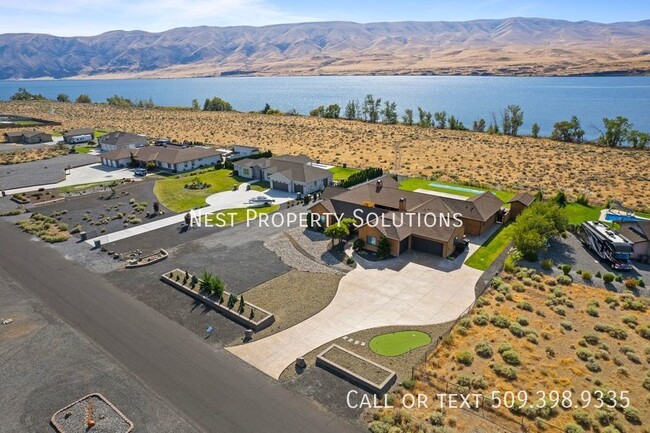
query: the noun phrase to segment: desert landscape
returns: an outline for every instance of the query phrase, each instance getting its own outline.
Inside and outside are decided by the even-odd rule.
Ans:
[[[101,104],[80,104],[49,102],[0,102],[0,112],[32,116],[62,122],[60,127],[43,127],[44,131],[55,132],[70,128],[91,127],[107,131],[121,130],[144,134],[151,138],[166,137],[175,140],[208,143],[219,147],[236,143],[258,146],[278,154],[306,154],[325,163],[358,167],[378,166],[398,174],[420,177],[435,177],[441,180],[515,191],[541,191],[550,195],[563,188],[571,199],[585,192],[592,203],[604,204],[609,198],[616,198],[628,206],[644,212],[650,208],[650,151],[607,147],[584,144],[572,144],[528,137],[514,137],[464,131],[441,130],[414,126],[374,124],[351,121],[309,117],[197,111],[166,108],[145,109],[113,107]]]

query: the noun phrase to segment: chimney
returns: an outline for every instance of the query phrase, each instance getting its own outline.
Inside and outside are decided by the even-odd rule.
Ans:
[[[376,191],[379,192],[381,190],[382,186],[382,180],[380,179],[376,181]]]
[[[403,197],[399,199],[399,211],[404,212],[406,212],[406,199]]]

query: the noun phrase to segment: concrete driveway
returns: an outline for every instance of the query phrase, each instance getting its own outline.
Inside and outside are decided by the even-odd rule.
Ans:
[[[206,203],[212,208],[219,210],[226,209],[248,207],[252,205],[248,201],[254,197],[263,196],[277,204],[280,204],[296,198],[296,195],[285,191],[269,190],[263,192],[252,190],[246,191],[246,183],[242,183],[237,191],[230,191],[214,194],[206,198]]]
[[[109,181],[124,179],[130,179],[137,178],[134,173],[134,169],[128,168],[113,168],[107,167],[98,162],[94,164],[88,165],[70,169],[64,180],[57,183],[31,186],[27,187],[8,190],[6,194],[11,194],[35,191],[41,188],[49,189],[82,184]]]
[[[424,325],[448,322],[457,319],[475,300],[474,287],[482,272],[465,266],[460,258],[455,262],[415,252],[409,252],[399,257],[381,262],[357,261],[360,265],[341,279],[337,293],[331,303],[323,310],[305,321],[286,330],[263,339],[242,345],[228,348],[229,351],[275,379],[279,378],[284,369],[298,358],[328,342],[361,330],[392,325]]]

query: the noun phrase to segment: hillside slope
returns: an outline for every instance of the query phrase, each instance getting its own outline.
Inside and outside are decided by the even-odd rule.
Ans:
[[[403,22],[360,24],[349,22],[328,22],[276,25],[261,27],[202,27],[178,28],[160,33],[114,31],[91,37],[61,37],[39,34],[0,34],[0,79],[91,77],[99,78],[208,76],[229,75],[426,74],[560,75],[583,74],[647,74],[650,70],[650,21],[606,24],[530,18],[511,18],[499,20],[481,20],[462,22]]]

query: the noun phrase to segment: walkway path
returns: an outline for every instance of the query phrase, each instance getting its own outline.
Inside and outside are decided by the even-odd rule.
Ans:
[[[422,325],[442,323],[453,321],[471,305],[475,298],[474,287],[482,272],[463,265],[461,258],[452,261],[414,252],[410,252],[387,262],[365,262],[343,277],[333,300],[325,309],[303,322],[288,329],[263,339],[243,345],[232,347],[228,350],[277,380],[285,368],[298,358],[328,342],[364,329],[395,325]]]
[[[273,199],[276,204],[280,204],[286,202],[295,198],[295,195],[286,192],[273,190],[268,190],[263,193],[254,190],[246,191],[246,183],[242,183],[237,191],[227,191],[214,194],[206,198],[207,207],[201,208],[196,215],[207,215],[224,209],[243,208],[250,207],[249,199],[262,195]],[[102,244],[106,244],[169,226],[184,223],[185,213],[180,213],[175,215],[159,219],[152,222],[131,227],[126,229],[87,240],[86,243],[93,246],[96,240],[100,240]]]

